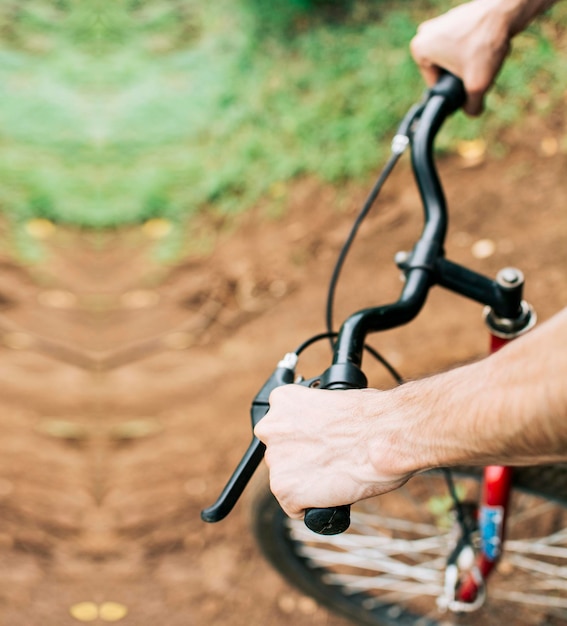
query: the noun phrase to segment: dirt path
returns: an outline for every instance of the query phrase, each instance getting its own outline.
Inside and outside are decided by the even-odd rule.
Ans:
[[[347,624],[288,587],[263,561],[248,530],[249,493],[225,522],[211,527],[200,522],[199,511],[214,499],[250,440],[248,408],[251,398],[281,355],[323,327],[323,305],[332,263],[366,188],[349,188],[336,193],[305,180],[290,191],[286,216],[257,222],[252,214],[218,237],[214,253],[206,257],[188,254],[178,266],[166,270],[151,260],[151,241],[139,230],[99,238],[60,231],[51,239],[48,260],[40,267],[22,269],[7,258],[0,262],[0,401],[3,435],[0,444],[0,624],[32,626],[71,626],[79,622],[69,611],[79,603],[94,624],[114,620],[126,626],[202,626],[211,624],[229,626],[339,626]],[[441,167],[452,212],[448,256],[492,276],[501,266],[518,265],[526,273],[527,295],[543,320],[567,303],[567,157],[559,153],[543,158],[536,148],[542,135],[533,129],[508,159],[471,166],[455,158]],[[397,249],[409,247],[421,224],[419,202],[403,167],[388,186],[379,207],[363,228],[340,287],[337,317],[367,304],[390,300],[399,290],[398,273],[390,260]],[[481,354],[486,344],[478,306],[435,290],[429,307],[407,331],[390,331],[374,343],[408,376],[420,375]],[[327,362],[326,349],[317,349],[303,361],[304,373],[318,374]],[[389,384],[383,373],[369,363],[371,382],[378,387]]]

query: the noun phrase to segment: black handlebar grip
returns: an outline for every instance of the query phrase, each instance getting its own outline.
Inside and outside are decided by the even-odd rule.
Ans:
[[[342,533],[346,531],[350,524],[350,505],[342,505],[342,506],[327,508],[312,508],[306,509],[305,513],[304,522],[307,527],[314,532],[323,535],[333,535]]]
[[[443,70],[437,82],[430,90],[430,95],[438,95],[442,96],[446,99],[448,108],[450,114],[463,106],[466,100],[466,91],[462,80],[450,72]]]

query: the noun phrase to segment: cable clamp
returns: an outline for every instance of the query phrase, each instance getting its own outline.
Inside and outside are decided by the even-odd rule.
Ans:
[[[285,368],[290,370],[294,372],[298,361],[298,356],[295,352],[290,352],[285,354],[283,358],[278,363],[278,368]]]
[[[410,142],[409,137],[403,134],[396,134],[393,139],[391,145],[391,149],[393,154],[397,155],[401,155],[405,151],[408,146]]]

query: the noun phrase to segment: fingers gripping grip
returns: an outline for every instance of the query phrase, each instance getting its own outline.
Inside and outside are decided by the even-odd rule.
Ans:
[[[316,533],[323,535],[332,535],[339,534],[346,531],[350,525],[350,505],[342,505],[342,506],[327,508],[310,508],[305,511],[304,524],[311,530]]]
[[[342,505],[337,507],[321,508],[309,508],[305,510],[304,523],[311,531],[323,535],[335,535],[346,531],[350,525],[350,505]],[[348,362],[344,364],[334,364],[324,372],[320,380],[320,388],[331,390],[361,389],[367,387],[367,379],[361,370],[352,363]]]

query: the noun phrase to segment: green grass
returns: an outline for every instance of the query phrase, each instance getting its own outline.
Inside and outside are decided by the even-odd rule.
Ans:
[[[1,106],[0,211],[17,222],[36,216],[85,227],[110,227],[162,216],[180,222],[203,210],[227,213],[246,210],[263,198],[278,198],[296,176],[311,175],[335,185],[346,179],[362,179],[381,165],[397,122],[422,91],[420,79],[407,50],[418,21],[441,10],[441,3],[354,1],[280,0],[215,0],[212,4],[187,0],[117,0],[113,3],[34,0],[0,0],[0,27],[5,35],[0,50]],[[489,111],[482,119],[472,121],[459,114],[443,136],[442,145],[448,148],[457,137],[497,136],[501,129],[520,120],[527,110],[545,114],[557,106],[567,80],[566,50],[553,48],[560,36],[546,22],[521,37],[489,101]],[[560,3],[554,11],[559,24],[567,27],[567,13]],[[546,99],[532,96],[546,91]]]

